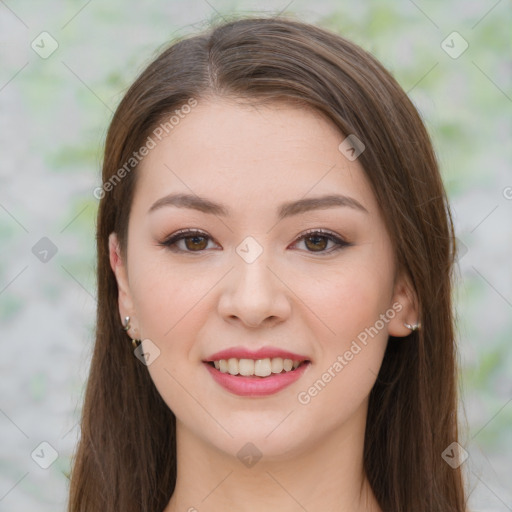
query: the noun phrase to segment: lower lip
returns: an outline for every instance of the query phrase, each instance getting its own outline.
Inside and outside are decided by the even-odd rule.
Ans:
[[[276,393],[290,385],[299,379],[309,367],[311,363],[309,362],[300,366],[295,370],[272,375],[267,377],[245,376],[235,376],[228,373],[223,373],[218,370],[207,363],[203,363],[212,376],[215,381],[228,391],[240,396],[266,396]]]

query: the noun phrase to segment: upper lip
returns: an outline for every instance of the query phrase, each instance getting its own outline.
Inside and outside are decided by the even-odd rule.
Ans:
[[[214,353],[204,360],[206,362],[218,361],[222,359],[226,360],[231,358],[242,359],[254,359],[277,358],[290,359],[296,361],[302,361],[309,360],[309,357],[274,347],[264,347],[257,350],[252,350],[242,347],[234,347]]]

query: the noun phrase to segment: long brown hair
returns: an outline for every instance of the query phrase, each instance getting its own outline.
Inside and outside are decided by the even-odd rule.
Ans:
[[[138,168],[125,166],[160,122],[189,101],[218,96],[242,98],[257,102],[272,101],[296,102],[324,114],[344,135],[355,134],[366,146],[359,158],[379,203],[394,247],[398,269],[407,274],[418,298],[422,328],[405,339],[390,338],[378,378],[370,394],[364,453],[364,467],[374,493],[384,512],[463,512],[466,506],[461,468],[452,469],[442,458],[442,452],[458,438],[456,360],[451,295],[452,268],[455,251],[452,220],[431,142],[417,111],[396,81],[370,54],[340,36],[320,28],[281,16],[274,18],[244,18],[216,24],[203,33],[181,39],[163,51],[139,76],[119,104],[107,134],[102,178],[104,185],[97,218],[97,268],[98,298],[96,339],[82,413],[81,436],[71,471],[69,512],[161,512],[168,503],[176,484],[175,416],[159,395],[146,368],[135,357],[119,319],[117,282],[109,264],[108,235],[115,230],[120,240],[122,255],[126,260],[127,228]]]

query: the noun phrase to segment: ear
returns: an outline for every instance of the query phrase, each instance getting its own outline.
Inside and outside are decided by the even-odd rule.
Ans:
[[[116,233],[112,232],[109,236],[109,254],[110,264],[116,278],[118,289],[118,304],[121,321],[121,325],[124,325],[125,316],[130,316],[130,321],[131,331],[137,332],[134,304],[132,298],[128,281],[128,274],[126,265],[121,256],[120,245]]]
[[[392,301],[393,308],[397,314],[389,321],[389,335],[397,337],[404,337],[411,334],[411,330],[403,324],[405,323],[412,325],[416,324],[420,322],[417,294],[413,288],[409,278],[403,272],[397,279],[395,283]]]

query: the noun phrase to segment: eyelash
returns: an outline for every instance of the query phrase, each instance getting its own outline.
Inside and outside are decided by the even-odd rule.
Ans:
[[[305,232],[298,237],[295,243],[304,239],[315,236],[328,239],[337,245],[329,250],[317,251],[305,251],[313,254],[317,253],[322,254],[329,254],[352,245],[352,244],[348,242],[336,235],[328,231],[318,229]],[[206,233],[195,230],[181,230],[171,236],[157,245],[165,247],[173,252],[194,253],[200,253],[205,251],[206,249],[195,251],[185,250],[174,247],[178,241],[189,238],[200,237],[212,240]]]

